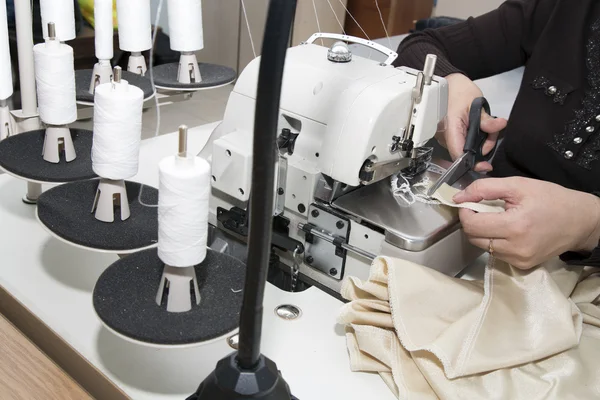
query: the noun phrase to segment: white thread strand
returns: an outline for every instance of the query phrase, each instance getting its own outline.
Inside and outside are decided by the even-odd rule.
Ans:
[[[151,16],[150,0],[117,0],[118,33],[119,37],[119,45],[121,50],[131,52],[142,52],[148,50],[152,47],[152,39]]]
[[[0,8],[0,60],[3,60],[0,63],[0,100],[7,100],[13,93],[13,88],[10,51],[8,30],[6,1],[1,1]]]
[[[441,205],[439,201],[432,199],[426,194],[428,189],[434,184],[428,177],[424,177],[422,180],[411,185],[407,178],[401,174],[392,175],[391,182],[391,189],[394,196],[403,200],[407,205],[411,205],[418,201],[419,202],[432,205]],[[441,168],[433,163],[432,166],[439,168]],[[419,193],[414,189],[422,189]]]
[[[321,33],[322,33],[320,25],[320,23],[316,6],[315,1],[316,0],[312,0],[312,3],[314,11],[317,27],[318,32]],[[321,40],[321,44],[323,47],[324,43],[323,39],[321,39]]]
[[[327,1],[332,12],[341,29],[343,34],[345,35],[346,34],[344,28],[337,15],[330,1],[331,0],[327,0]]]
[[[203,31],[202,6],[202,0],[168,0],[168,20],[169,26],[170,46],[172,50],[182,52],[190,52],[202,50],[204,48]]]
[[[158,97],[154,95],[154,100],[156,115],[156,125],[154,137],[158,137],[160,132],[161,118],[160,107]],[[154,84],[153,66],[154,46],[152,46],[150,50],[150,56],[148,73],[149,73],[152,90],[154,92],[156,91],[155,82]],[[158,24],[160,20],[164,0],[160,0],[158,6],[154,26],[153,37],[153,43],[155,42],[158,29]],[[143,202],[143,193],[145,185],[141,184],[140,190],[138,194],[138,202],[143,206],[153,208],[157,208],[159,204],[151,204]]]
[[[98,60],[110,60],[114,57],[113,40],[114,33],[113,10],[113,0],[94,0],[94,20],[95,42],[95,55]]]
[[[241,4],[246,24],[250,42],[254,57],[255,59],[257,55],[254,43],[250,26],[245,6],[244,0],[241,0]]]
[[[34,46],[34,64],[38,99],[39,113],[41,119],[44,123],[54,125],[65,125],[75,122],[77,118],[77,112],[73,49],[69,46],[54,40],[50,40],[45,43],[41,43]]]
[[[383,19],[383,16],[381,10],[379,6],[378,0],[375,0],[375,4],[377,8],[379,15],[384,31],[386,35],[387,41],[388,39],[389,48],[392,49],[392,43],[386,27],[386,25]]]
[[[55,26],[56,35],[56,39],[63,42],[75,39],[76,35],[75,23],[74,2],[73,0],[40,0],[40,11],[42,23],[43,39],[48,39],[48,23],[52,22]]]
[[[113,180],[129,179],[138,173],[139,153],[141,137],[143,98],[143,91],[137,87],[129,84],[123,80],[119,83],[108,83],[100,85],[96,88],[94,99],[94,130],[92,152],[92,164],[94,172],[100,177]]]
[[[367,40],[371,40],[370,39],[368,35],[352,14],[347,8],[342,1],[343,0],[338,0],[346,12],[351,18],[362,32],[365,36]]]
[[[198,157],[186,157],[172,156],[161,161],[159,165],[158,256],[166,265],[174,267],[189,267],[199,264],[205,259],[207,251],[209,200],[211,184],[210,165],[204,160]]]

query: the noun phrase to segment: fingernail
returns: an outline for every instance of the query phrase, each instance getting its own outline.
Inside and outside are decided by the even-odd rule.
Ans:
[[[462,192],[459,192],[453,196],[453,201],[455,202],[459,202],[463,199],[464,195],[464,191],[460,191]]]

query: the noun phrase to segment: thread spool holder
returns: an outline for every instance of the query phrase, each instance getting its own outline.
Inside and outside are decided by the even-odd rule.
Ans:
[[[110,60],[99,60],[94,66],[90,83],[89,92],[90,94],[94,94],[96,87],[102,84],[111,82],[113,78],[113,71],[111,65]]]
[[[145,58],[141,52],[132,52],[129,58],[128,63],[128,71],[134,73],[141,75],[145,75],[147,71],[147,67]]]
[[[69,128],[65,125],[48,125],[45,131],[45,136],[42,154],[45,161],[56,164],[60,162],[60,154],[64,152],[65,160],[66,162],[70,162],[76,159],[76,153],[75,149]]]
[[[92,208],[95,218],[103,222],[112,223],[115,219],[114,217],[117,206],[120,210],[120,220],[125,221],[131,216],[127,192],[124,180],[114,180],[101,177],[98,186]],[[122,71],[121,67],[117,66],[111,71],[112,79],[112,89],[116,90],[116,85],[121,83]]]
[[[194,303],[197,307],[200,303],[201,298],[194,266],[182,268],[180,267],[173,267],[165,265],[161,279],[156,299],[157,305],[161,306],[166,292],[166,308],[168,312],[187,312],[191,310]]]
[[[12,121],[10,111],[6,100],[0,100],[0,141],[14,134]]]
[[[180,267],[174,267],[165,265],[161,279],[156,299],[157,305],[161,306],[165,295],[165,288],[167,291],[166,307],[168,312],[186,312],[192,309],[193,303],[199,306],[201,298],[194,266]],[[176,157],[177,166],[183,169],[193,165],[193,158],[188,157],[187,150],[187,138],[188,130],[187,126],[183,125],[179,127],[178,153]]]
[[[70,162],[76,159],[76,154],[70,131],[67,125],[57,125],[47,124],[42,154],[44,160],[51,163],[60,163],[60,152],[64,152],[66,162]],[[48,22],[48,37],[45,42],[48,48],[57,47],[61,44],[56,38],[55,24],[52,22]]]
[[[194,52],[181,52],[178,71],[177,79],[179,83],[187,84],[201,82],[202,78],[196,56]]]
[[[115,219],[115,211],[117,207],[120,209],[120,220],[123,221],[127,220],[131,216],[126,188],[124,180],[113,180],[102,178],[100,178],[91,212],[94,213],[95,218],[102,222],[113,223]]]

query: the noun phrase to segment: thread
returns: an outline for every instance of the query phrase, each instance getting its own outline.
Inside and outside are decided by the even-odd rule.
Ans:
[[[241,4],[246,25],[252,50],[254,58],[258,57],[257,56],[256,48],[255,47],[252,34],[246,9],[245,5],[244,0],[241,0]]]
[[[65,125],[75,122],[77,118],[76,94],[73,49],[69,46],[61,43],[57,40],[48,40],[44,43],[36,44],[33,49],[39,111],[40,118],[44,123],[54,125]]]
[[[144,95],[141,89],[123,80],[120,82],[116,82],[99,85],[96,89],[94,99],[94,130],[92,150],[92,168],[97,175],[103,178],[115,180],[128,179],[137,174],[139,162],[139,152],[141,140],[143,99]]]
[[[170,42],[170,46],[172,50],[182,52],[192,52],[204,49],[203,33],[202,4],[202,0],[168,0],[168,15]]]
[[[160,132],[161,120],[161,112],[157,96],[154,96],[154,100],[156,116],[156,121],[155,132],[154,137],[158,137]],[[163,4],[164,0],[159,0],[159,1],[156,13],[154,26],[153,31],[153,41],[155,41],[157,35],[158,29],[158,24],[160,20],[162,11]],[[154,50],[154,45],[150,50],[149,73],[151,85],[153,92],[156,90],[154,82],[153,68]],[[138,202],[142,205],[146,207],[157,208],[159,204],[151,204],[143,202],[143,193],[145,185],[142,184],[139,191],[138,196]]]
[[[183,157],[178,155],[163,159],[159,165],[158,256],[166,265],[174,267],[189,267],[199,264],[205,259],[207,251],[209,200],[211,190],[210,177],[210,166],[208,162],[198,157],[189,156]]]
[[[430,180],[428,176],[423,177],[420,181],[415,182],[411,184],[408,178],[400,173],[392,176],[390,181],[392,194],[396,197],[404,201],[407,205],[411,205],[418,201],[419,202],[432,205],[440,205],[440,202],[427,196],[427,192],[434,183]],[[436,164],[430,163],[428,171],[441,175],[446,171]]]
[[[11,64],[8,29],[7,22],[7,16],[6,1],[1,1],[0,8],[0,60],[3,60],[0,63],[0,100],[7,100],[13,93],[13,86]]]
[[[114,57],[113,44],[114,27],[113,14],[113,0],[94,0],[94,18],[95,40],[95,55],[98,60],[110,60]]]
[[[142,52],[151,49],[152,45],[151,13],[150,4],[150,0],[117,0],[117,7],[118,29],[120,50],[131,52]]]
[[[43,35],[44,39],[48,39],[48,23],[53,22],[56,28],[56,39],[63,42],[75,39],[76,35],[75,21],[74,2],[73,0],[40,0],[40,9]]]

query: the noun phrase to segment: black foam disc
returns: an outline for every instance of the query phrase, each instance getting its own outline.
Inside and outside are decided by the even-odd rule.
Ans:
[[[121,222],[118,208],[114,223],[108,223],[97,220],[91,212],[99,180],[91,180],[69,183],[49,189],[40,196],[37,203],[37,215],[41,223],[54,234],[68,242],[93,249],[118,252],[129,252],[146,248],[156,245],[158,238],[158,222],[157,207],[145,207],[138,200],[141,184],[132,182],[125,182],[131,215],[127,220]],[[142,192],[142,203],[156,205],[158,200],[158,190],[145,185]]]
[[[69,182],[97,177],[92,169],[91,152],[93,139],[93,135],[91,131],[79,129],[70,129],[71,134],[76,154],[76,159],[66,163],[63,152],[60,157],[60,162],[56,164],[48,162],[43,159],[43,147],[45,135],[45,130],[36,130],[15,135],[0,141],[0,167],[12,174],[33,181],[55,183]]]
[[[155,86],[166,89],[181,90],[208,89],[212,87],[219,87],[233,82],[236,78],[236,72],[232,69],[228,67],[219,65],[204,63],[199,63],[200,73],[202,77],[202,81],[194,83],[186,84],[180,83],[177,79],[179,63],[170,63],[153,67],[152,70]],[[149,71],[145,76],[149,76]]]
[[[93,104],[94,102],[94,95],[89,92],[89,88],[92,77],[93,71],[92,69],[85,69],[75,71],[76,87],[76,101]],[[122,71],[122,79],[127,81],[130,84],[143,90],[145,100],[149,99],[155,94],[152,88],[151,81],[146,77],[127,71]]]
[[[245,264],[230,256],[209,249],[205,260],[195,267],[201,300],[199,305],[194,305],[191,311],[180,313],[167,312],[165,304],[158,306],[155,300],[165,264],[159,258],[155,248],[130,255],[116,262],[106,269],[97,282],[93,294],[93,303],[97,314],[104,324],[114,331],[135,340],[158,345],[188,345],[208,341],[222,336],[233,331],[238,327],[243,295],[242,289],[245,277]]]

